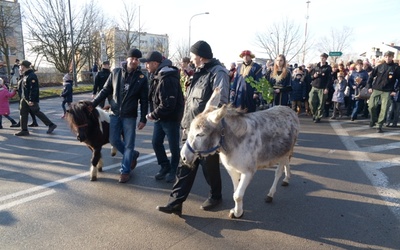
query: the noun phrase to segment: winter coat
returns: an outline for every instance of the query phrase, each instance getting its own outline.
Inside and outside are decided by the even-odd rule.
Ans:
[[[332,81],[331,77],[332,69],[327,62],[325,65],[321,65],[320,61],[310,72],[311,78],[312,80],[311,85],[316,88],[319,89],[328,89],[332,86]],[[315,73],[317,73],[317,77],[314,77]]]
[[[63,83],[64,88],[61,94],[61,96],[67,103],[71,103],[73,99],[73,89],[72,85],[73,81],[71,80],[69,80]]]
[[[256,111],[256,101],[253,97],[256,90],[248,83],[244,80],[247,78],[252,76],[255,81],[259,81],[260,78],[262,78],[262,67],[258,64],[254,62],[246,66],[251,67],[249,72],[247,76],[243,77],[241,74],[242,68],[247,65],[242,64],[238,66],[231,89],[231,93],[230,100],[235,107],[239,107],[242,109],[247,109],[247,112],[252,112]]]
[[[182,89],[180,85],[180,74],[178,68],[174,67],[169,59],[165,59],[159,66],[155,72],[150,78],[150,90],[149,92],[150,108],[152,118],[156,120],[175,121],[180,122],[182,118],[184,109],[184,99]]]
[[[10,113],[9,99],[16,95],[16,91],[14,90],[13,89],[10,93],[7,88],[3,86],[4,87],[0,87],[0,115],[9,115]]]
[[[369,77],[367,84],[367,88],[370,88],[386,92],[391,92],[395,91],[394,84],[395,86],[396,79],[400,81],[400,66],[399,66],[393,62],[388,64],[384,62],[373,69],[373,70]]]
[[[148,112],[148,94],[149,90],[148,79],[143,73],[139,67],[135,70],[129,73],[128,72],[125,63],[122,68],[116,68],[112,71],[103,88],[95,98],[92,105],[96,106],[101,102],[111,95],[109,99],[112,114],[113,114],[122,118],[133,117],[138,117],[138,107],[140,102],[140,122],[145,123],[147,122],[146,115]]]
[[[301,80],[304,78],[299,79],[295,77],[292,81],[291,84],[292,88],[292,92],[290,94],[290,100],[293,101],[302,101],[306,99],[307,95],[307,84],[303,81]]]
[[[273,70],[269,70],[266,75],[266,78],[272,86],[274,90],[279,88],[280,92],[278,93],[274,93],[274,99],[273,101],[274,105],[285,105],[283,106],[289,105],[289,95],[292,90],[291,82],[292,80],[291,76],[291,72],[288,68],[288,71],[285,77],[277,80],[275,77],[272,77],[273,72],[271,71]],[[279,76],[283,73],[279,72],[278,72],[278,76]]]
[[[334,90],[335,90],[332,96],[332,101],[335,102],[340,103],[344,103],[344,99],[345,95],[344,92],[347,85],[347,82],[344,78],[343,80],[339,82],[339,80],[335,80],[334,85]]]
[[[93,92],[93,96],[94,95],[99,92],[103,87],[108,78],[111,73],[112,72],[108,69],[103,69],[96,75],[94,84],[92,94]]]
[[[19,82],[19,90],[21,94],[21,98],[31,102],[38,103],[39,101],[39,82],[37,76],[31,68],[23,73],[23,75],[20,81]]]
[[[350,88],[350,93],[351,97],[353,95],[357,96],[359,93],[360,89],[366,86],[368,78],[368,74],[366,70],[362,70],[358,72],[356,71],[354,71],[352,72],[348,79],[348,85]],[[363,80],[358,84],[356,83],[355,80],[358,76],[359,77]]]
[[[207,102],[210,98],[212,94],[214,89],[217,87],[221,88],[221,95],[220,104],[227,104],[229,97],[229,79],[228,70],[216,59],[214,58],[209,61],[202,66],[203,67],[197,68],[193,76],[191,85],[188,87],[186,95],[187,96],[185,104],[184,115],[181,123],[181,127],[185,129],[189,129],[190,124],[195,117],[204,110]]]

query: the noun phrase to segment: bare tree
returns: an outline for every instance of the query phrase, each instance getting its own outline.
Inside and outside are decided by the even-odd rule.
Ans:
[[[280,54],[284,54],[288,61],[290,61],[302,53],[304,47],[305,41],[304,37],[300,31],[300,26],[294,23],[294,21],[290,21],[286,18],[280,22],[275,22],[269,27],[265,33],[261,33],[256,35],[256,44],[262,48],[269,57],[269,59],[274,59]]]
[[[330,33],[328,36],[324,36],[319,40],[321,41],[316,44],[317,49],[322,53],[322,52],[326,53],[331,52],[340,52],[345,53],[347,49],[350,49],[351,43],[354,40],[353,35],[353,29],[345,26],[341,29],[339,29],[331,28]],[[333,56],[329,59],[335,62],[337,61],[339,57],[337,56]]]
[[[123,3],[122,14],[119,21],[119,26],[122,33],[122,35],[116,37],[116,49],[117,51],[121,51],[128,52],[134,43],[138,38],[138,29],[135,29],[136,11],[136,6],[132,1],[124,0],[123,1]]]
[[[2,2],[0,5],[0,54],[4,55],[4,59],[6,63],[7,67],[7,72],[8,80],[10,77],[10,57],[9,59],[10,52],[16,52],[21,48],[18,48],[15,36],[17,26],[20,25],[20,16],[21,16],[19,7],[17,4]]]
[[[25,10],[27,18],[25,23],[28,29],[28,41],[33,51],[40,55],[48,62],[54,65],[57,70],[64,73],[69,72],[71,67],[72,57],[75,56],[78,73],[88,60],[88,49],[90,55],[90,38],[93,25],[100,14],[92,0],[77,11],[72,13],[72,20],[67,19],[68,10],[66,0],[38,0],[33,2],[33,0],[28,0],[26,5],[30,7]],[[74,40],[75,55],[72,54],[71,32],[68,20],[72,23],[72,32]]]
[[[181,42],[176,45],[176,50],[172,56],[171,55],[171,59],[177,66],[181,62],[184,57],[187,57],[187,53],[189,50],[188,46],[187,41],[181,40]]]

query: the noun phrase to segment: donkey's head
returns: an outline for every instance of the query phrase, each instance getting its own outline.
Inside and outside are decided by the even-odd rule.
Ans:
[[[197,116],[191,123],[186,142],[181,149],[181,158],[184,163],[191,166],[197,158],[207,156],[216,153],[221,146],[221,141],[224,135],[223,126],[221,122],[227,111],[227,107],[225,104],[220,108],[217,107],[220,99],[220,89],[216,88],[214,91],[212,96],[208,102],[204,111]]]

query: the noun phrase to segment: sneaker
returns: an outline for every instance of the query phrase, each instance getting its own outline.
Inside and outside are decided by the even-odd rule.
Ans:
[[[55,124],[51,124],[53,125],[50,125],[46,133],[49,134],[53,132],[57,127],[57,125]]]
[[[34,122],[29,125],[27,126],[30,127],[38,127],[38,124],[35,122]]]
[[[210,210],[214,208],[219,205],[222,201],[222,199],[218,199],[208,198],[201,206],[200,208],[204,210]]]
[[[119,179],[118,182],[120,183],[124,183],[128,182],[130,178],[130,174],[121,174]]]
[[[378,127],[377,129],[377,133],[383,133],[382,127]]]
[[[25,130],[21,130],[20,132],[13,134],[16,136],[28,136],[29,135],[29,131]]]

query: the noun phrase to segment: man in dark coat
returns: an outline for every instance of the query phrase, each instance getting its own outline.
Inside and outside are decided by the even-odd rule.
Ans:
[[[110,65],[109,61],[104,61],[102,64],[102,66],[101,71],[96,74],[94,83],[93,87],[92,98],[94,98],[98,92],[100,92],[108,78],[111,73],[110,69]],[[104,108],[105,102],[105,100],[104,100],[98,105],[102,108]]]
[[[122,68],[116,68],[112,71],[103,88],[93,100],[93,107],[95,107],[111,95],[109,99],[110,105],[110,142],[123,156],[121,165],[119,182],[124,183],[130,180],[130,172],[136,165],[139,152],[134,150],[135,146],[136,128],[140,130],[144,128],[147,122],[146,115],[148,111],[148,80],[141,70],[139,64],[139,60],[142,56],[141,50],[136,49],[131,49],[128,53],[126,63]],[[139,122],[136,126],[138,115],[138,109],[140,103],[140,113]],[[123,133],[123,140],[120,138]]]
[[[47,133],[49,134],[53,132],[57,125],[50,121],[46,115],[40,111],[39,102],[39,82],[37,76],[31,68],[30,69],[31,63],[25,60],[21,62],[20,67],[23,79],[22,80],[20,88],[21,88],[20,113],[20,119],[21,131],[14,134],[17,136],[25,136],[29,135],[28,126],[27,124],[29,111],[32,111],[36,117],[38,117],[48,128]]]
[[[155,121],[153,130],[152,145],[157,158],[158,163],[161,167],[160,171],[155,176],[156,180],[161,180],[165,178],[167,183],[173,183],[176,179],[176,170],[178,166],[180,157],[180,123],[183,115],[184,105],[184,99],[182,89],[180,85],[180,76],[179,69],[173,66],[169,59],[164,59],[161,53],[157,51],[150,52],[141,62],[146,62],[146,67],[150,74],[150,90],[149,94],[150,104],[150,113],[147,114],[146,118],[151,121]],[[167,136],[171,156],[171,160],[168,159],[164,145],[164,140]]]

